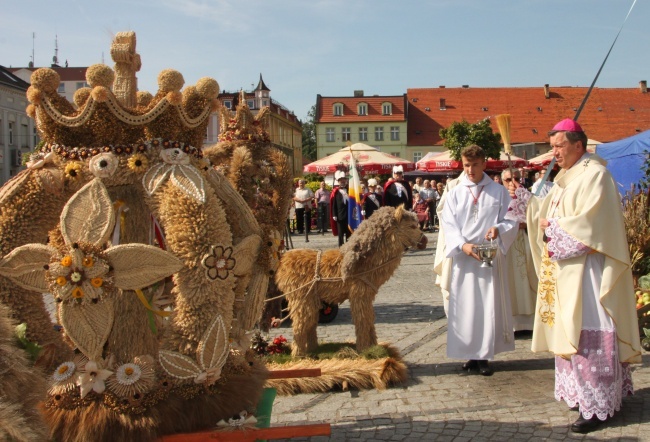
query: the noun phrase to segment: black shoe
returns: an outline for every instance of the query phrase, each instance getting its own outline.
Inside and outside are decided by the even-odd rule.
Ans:
[[[478,363],[479,373],[484,376],[492,376],[494,372],[493,370],[489,365],[487,360],[478,360],[477,363]]]
[[[468,371],[473,370],[478,368],[478,361],[476,360],[470,360],[463,364],[462,364],[461,368],[466,371]]]
[[[581,414],[579,418],[572,424],[570,428],[572,432],[576,433],[585,434],[594,431],[600,427],[605,421],[601,421],[596,415],[589,419],[585,419]]]

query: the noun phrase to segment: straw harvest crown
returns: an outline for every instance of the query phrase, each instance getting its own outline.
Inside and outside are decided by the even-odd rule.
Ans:
[[[111,48],[111,55],[116,64],[114,69],[102,64],[91,65],[86,72],[87,83],[91,86],[75,91],[74,105],[57,93],[60,81],[59,73],[49,68],[38,69],[32,75],[27,97],[30,102],[27,113],[35,119],[44,145],[41,150],[47,152],[52,151],[67,159],[85,159],[103,152],[112,152],[116,154],[128,154],[144,148],[143,140],[153,140],[169,142],[199,157],[210,113],[218,109],[219,86],[215,79],[203,77],[193,86],[188,86],[181,92],[184,82],[182,73],[171,69],[163,70],[158,77],[158,91],[154,96],[147,92],[137,92],[136,72],[141,68],[140,56],[135,52],[136,38],[134,32],[122,32],[117,34]]]

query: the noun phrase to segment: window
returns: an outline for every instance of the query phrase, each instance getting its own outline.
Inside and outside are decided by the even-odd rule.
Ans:
[[[382,114],[385,115],[392,115],[392,103],[384,103],[382,106]]]
[[[263,100],[262,102],[262,106],[268,106],[268,100]]]
[[[19,146],[26,148],[30,146],[28,144],[29,140],[29,134],[28,125],[26,124],[22,124],[21,127]]]
[[[398,141],[399,139],[399,127],[397,126],[391,126],[391,141]]]
[[[349,127],[343,127],[342,130],[342,141],[350,141],[351,137],[351,131]]]
[[[383,141],[384,137],[383,134],[383,127],[375,127],[375,141]]]
[[[366,116],[368,113],[368,107],[366,103],[359,103],[358,106],[358,115],[362,116]]]
[[[14,144],[13,133],[13,122],[9,122],[8,124],[8,128],[9,134],[8,132],[9,138],[9,145],[13,145]]]
[[[416,162],[422,159],[422,152],[414,152],[413,155],[413,162]]]
[[[65,91],[65,84],[62,82],[60,82],[58,89],[58,93],[64,93]]]
[[[342,116],[343,114],[343,104],[339,103],[335,103],[333,107],[333,112],[334,116]]]
[[[400,157],[400,152],[391,152],[390,154],[396,157]]]
[[[333,128],[326,128],[326,141],[329,142],[334,142],[335,140],[335,129]]]
[[[368,141],[368,131],[367,127],[360,127],[359,130],[359,141]]]
[[[89,86],[87,82],[76,82],[76,90],[86,87],[90,87]]]
[[[255,105],[254,100],[247,100],[247,105],[250,109],[254,109],[255,107]]]
[[[33,130],[33,144],[35,147],[38,143],[38,133],[36,127],[34,127]]]
[[[224,106],[228,109],[232,109],[232,101],[228,100],[227,100],[223,102]]]

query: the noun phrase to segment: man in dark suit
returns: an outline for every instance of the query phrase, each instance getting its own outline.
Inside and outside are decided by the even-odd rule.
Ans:
[[[330,221],[333,235],[338,235],[339,243],[339,247],[343,245],[346,240],[350,237],[350,231],[348,227],[348,211],[347,174],[342,171],[338,171],[334,174],[338,184],[332,191],[330,199],[330,211],[331,219]]]

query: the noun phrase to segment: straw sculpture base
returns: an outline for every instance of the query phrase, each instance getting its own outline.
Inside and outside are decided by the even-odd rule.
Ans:
[[[290,370],[321,368],[321,377],[290,378],[286,379],[268,379],[265,386],[275,388],[279,395],[290,395],[352,389],[382,389],[405,382],[408,377],[407,368],[397,349],[386,343],[380,343],[388,352],[388,357],[376,359],[367,359],[362,357],[341,359],[301,359],[281,364],[266,364],[269,370]]]

